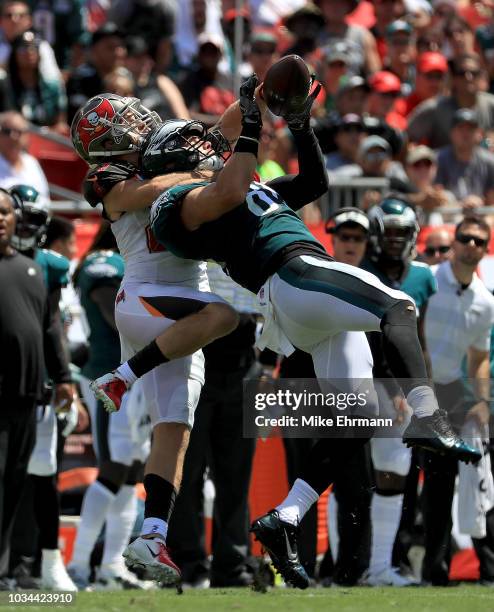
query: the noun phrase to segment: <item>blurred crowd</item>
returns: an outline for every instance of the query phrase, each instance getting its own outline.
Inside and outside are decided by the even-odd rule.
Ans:
[[[478,430],[463,434],[479,440],[485,454],[484,477],[492,480],[489,450],[490,388],[490,337],[494,322],[494,299],[475,272],[488,251],[494,207],[494,4],[493,0],[254,0],[238,4],[232,0],[5,0],[0,3],[0,189],[0,235],[0,276],[12,235],[34,240],[12,245],[42,266],[52,298],[51,324],[46,323],[40,304],[40,339],[57,318],[65,324],[55,334],[67,350],[55,359],[41,339],[35,359],[44,351],[54,390],[28,431],[20,432],[14,404],[23,389],[6,385],[8,364],[0,359],[0,401],[10,403],[0,425],[22,448],[22,462],[29,475],[19,516],[38,520],[39,538],[28,543],[13,521],[22,486],[0,513],[0,589],[43,587],[72,590],[94,583],[101,588],[148,588],[124,567],[120,553],[130,537],[138,514],[133,492],[142,475],[142,456],[112,460],[107,446],[111,420],[87,393],[87,381],[119,365],[119,344],[112,310],[124,265],[110,231],[104,225],[72,277],[75,266],[38,252],[56,253],[65,259],[75,259],[75,227],[66,219],[51,216],[49,186],[39,162],[27,152],[33,124],[67,137],[72,116],[88,99],[102,91],[137,97],[162,118],[196,118],[212,127],[237,96],[234,84],[255,72],[262,81],[271,65],[286,54],[300,54],[323,86],[313,107],[312,124],[323,151],[330,180],[329,198],[308,206],[302,213],[308,223],[324,222],[336,260],[373,271],[388,285],[408,292],[420,308],[419,329],[434,381],[445,394],[440,407],[459,412],[458,430],[471,420]],[[244,376],[310,378],[315,374],[303,354],[285,361],[268,354],[259,361],[254,349],[258,312],[251,295],[242,294],[218,269],[211,269],[212,289],[230,301],[242,314],[239,329],[206,349],[206,380],[184,468],[184,478],[169,536],[186,583],[192,586],[250,586],[261,569],[251,555],[248,532],[248,490],[256,444],[242,437],[241,387]],[[370,585],[451,584],[448,573],[454,546],[451,513],[458,465],[378,444],[364,448],[336,485],[329,511],[331,546],[316,570],[317,517],[315,511],[304,518],[301,558],[310,576],[324,585]],[[107,491],[91,484],[82,507],[83,521],[68,574],[63,566],[57,540],[59,511],[55,480],[66,437],[76,425],[83,431],[88,419],[83,403],[89,406],[98,463]],[[281,118],[271,115],[264,121],[257,172],[264,181],[296,170],[294,144]],[[480,561],[480,583],[494,587],[494,484],[475,527],[464,527],[473,512],[462,508],[462,523]],[[212,562],[204,545],[204,498],[216,489]],[[284,440],[289,478],[303,461],[309,441]],[[28,465],[38,429],[38,440],[54,435],[50,460]],[[93,548],[107,519],[107,537],[99,569],[94,573]],[[388,378],[378,345],[373,347],[377,378]],[[15,214],[17,230],[7,220],[12,192],[22,203]],[[0,437],[1,472],[15,458]],[[65,395],[73,397],[71,425],[59,407]],[[417,237],[423,226],[434,226],[419,254]],[[473,395],[456,387],[465,375],[475,381]],[[0,295],[0,317],[14,307]],[[16,478],[15,473],[0,486],[4,497]],[[398,406],[399,392],[387,389],[388,400]],[[81,376],[69,372],[70,361],[83,368]],[[39,398],[31,397],[22,410],[25,416]],[[463,476],[476,494],[474,474]],[[142,403],[137,390],[131,406]],[[39,270],[26,264],[28,276]]]

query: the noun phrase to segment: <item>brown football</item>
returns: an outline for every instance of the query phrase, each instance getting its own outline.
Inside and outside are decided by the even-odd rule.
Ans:
[[[270,111],[275,115],[282,116],[299,110],[307,98],[310,89],[311,77],[307,66],[302,58],[297,55],[289,55],[284,57],[270,67],[264,80],[262,94]]]

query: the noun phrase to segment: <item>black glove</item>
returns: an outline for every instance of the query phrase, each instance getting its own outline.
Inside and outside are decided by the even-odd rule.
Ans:
[[[310,128],[310,118],[312,106],[321,89],[321,84],[315,81],[314,75],[312,75],[310,88],[311,89],[315,82],[316,86],[310,94],[309,94],[302,107],[295,112],[289,113],[282,115],[286,122],[289,128],[293,132],[307,132]]]
[[[242,115],[242,133],[253,138],[258,138],[263,125],[261,112],[255,100],[255,90],[258,84],[258,79],[256,75],[252,75],[241,85],[240,90],[239,102]]]

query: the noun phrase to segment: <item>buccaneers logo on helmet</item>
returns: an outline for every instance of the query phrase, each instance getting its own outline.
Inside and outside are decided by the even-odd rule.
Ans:
[[[111,128],[111,119],[115,116],[115,111],[112,105],[108,99],[100,99],[100,101],[95,100],[95,105],[93,109],[89,108],[87,113],[81,117],[76,129],[80,144],[86,153],[89,155],[90,145],[93,140],[98,139],[104,134],[108,132]]]

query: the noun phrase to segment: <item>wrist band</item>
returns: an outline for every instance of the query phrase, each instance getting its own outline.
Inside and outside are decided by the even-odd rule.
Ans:
[[[257,139],[241,134],[235,146],[233,153],[250,153],[257,157],[259,143]]]

